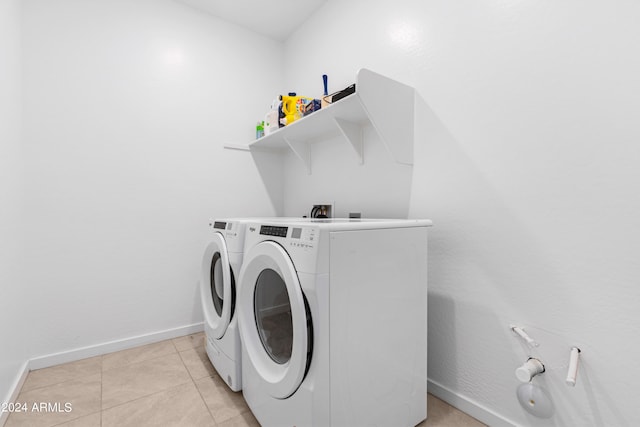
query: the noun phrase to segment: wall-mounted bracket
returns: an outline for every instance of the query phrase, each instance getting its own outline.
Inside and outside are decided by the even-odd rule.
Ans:
[[[414,88],[383,76],[367,69],[362,69],[357,72],[356,92],[362,101],[362,105],[371,123],[390,154],[399,163],[413,166],[415,92]]]
[[[250,149],[248,145],[238,144],[233,144],[229,143],[227,144],[223,144],[223,148],[225,149],[243,151],[250,151]]]
[[[579,361],[581,350],[577,347],[572,347],[570,354],[570,358],[568,372],[566,380],[566,383],[570,386],[574,387],[576,383],[578,369]]]
[[[310,176],[311,173],[311,149],[309,141],[298,141],[292,140],[287,137],[283,137],[284,140],[297,157],[303,162],[306,167],[307,171]]]
[[[355,123],[336,117],[333,118],[333,119],[341,133],[347,140],[350,144],[354,150],[358,159],[360,165],[364,164],[363,150],[363,141],[362,128],[359,124]]]
[[[523,328],[519,327],[515,325],[510,325],[510,329],[517,335],[525,341],[529,346],[533,347],[537,347],[540,345],[526,333]]]

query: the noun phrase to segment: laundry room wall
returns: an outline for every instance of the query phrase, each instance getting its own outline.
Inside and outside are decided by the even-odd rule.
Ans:
[[[635,116],[640,109],[640,63],[635,42],[640,38],[640,6],[635,2],[525,1],[372,1],[330,1],[286,41],[286,84],[304,93],[317,93],[320,74],[328,74],[333,91],[352,83],[358,68],[365,67],[415,87],[421,99],[418,110],[422,131],[417,134],[409,216],[433,219],[429,245],[429,390],[491,425],[553,425],[632,426],[640,423],[633,380],[640,372],[633,358],[640,350],[636,336],[638,329],[640,228],[636,219],[640,207],[639,130]],[[519,382],[513,372],[531,354],[547,362],[547,372],[533,381],[548,393],[556,411],[550,419],[536,418],[525,411],[515,399]],[[581,347],[581,363],[575,388],[564,385],[569,354],[572,345]],[[524,327],[541,346],[528,348],[509,329],[510,323]]]
[[[76,0],[24,0],[24,28],[25,142],[29,273],[26,280],[29,294],[32,357],[39,357],[37,366],[190,331],[201,328],[202,317],[197,284],[209,217],[268,215],[276,214],[250,157],[244,152],[223,149],[223,143],[242,144],[255,137],[255,119],[262,116],[266,107],[253,100],[267,98],[281,86],[283,45],[171,0],[122,0],[91,2]],[[59,351],[63,357],[46,357]]]
[[[311,174],[294,152],[286,152],[283,158],[284,184],[284,216],[298,216],[309,215],[314,204],[331,204],[333,208],[332,216],[344,218],[354,213],[373,218],[406,218],[408,214],[413,170],[411,165],[397,163],[390,155],[371,125],[362,127],[363,137],[363,164],[359,163],[354,150],[342,136],[321,138],[311,143]],[[322,94],[321,89],[315,96]]]
[[[12,388],[19,376],[28,353],[26,348],[28,341],[24,331],[25,322],[15,322],[16,319],[26,320],[24,314],[28,306],[25,299],[23,274],[20,263],[23,245],[21,223],[21,215],[23,187],[21,140],[22,106],[21,61],[22,56],[21,43],[21,4],[19,0],[2,0],[0,4],[0,95],[0,154],[0,286],[1,291],[0,302],[0,344],[0,403],[7,401]]]

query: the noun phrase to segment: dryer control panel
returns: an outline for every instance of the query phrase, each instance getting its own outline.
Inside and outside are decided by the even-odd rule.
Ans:
[[[313,228],[305,228],[291,227],[291,233],[290,238],[288,246],[293,247],[297,247],[305,249],[312,249],[315,245],[317,241],[317,230]]]
[[[265,236],[284,238],[282,242],[287,248],[292,248],[313,249],[317,240],[316,229],[312,228],[302,227],[277,226],[271,225],[260,225],[259,234]]]
[[[254,246],[265,241],[272,241],[277,243],[289,254],[297,272],[305,272],[317,274],[319,271],[317,267],[319,250],[321,241],[321,232],[320,228],[292,222],[285,225],[274,223],[251,223],[247,226],[245,246],[245,254]]]
[[[260,230],[260,234],[263,235],[279,237],[287,237],[288,227],[284,226],[261,225]]]
[[[278,241],[284,247],[288,249],[302,249],[306,251],[314,249],[317,246],[319,229],[308,227],[284,226],[262,224],[257,227],[249,226],[249,233],[253,233],[257,231],[259,236],[267,236],[275,241]]]

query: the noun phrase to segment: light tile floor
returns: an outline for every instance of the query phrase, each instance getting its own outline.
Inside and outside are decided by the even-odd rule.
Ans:
[[[259,426],[240,393],[233,393],[217,374],[207,358],[204,346],[204,335],[200,333],[30,372],[16,402],[26,403],[28,410],[24,412],[13,412],[4,427],[102,427],[183,426],[188,427],[207,426],[230,427]],[[429,418],[419,427],[475,427],[484,425],[429,394],[427,395]],[[33,404],[59,403],[58,407],[42,407],[42,411],[33,411]]]

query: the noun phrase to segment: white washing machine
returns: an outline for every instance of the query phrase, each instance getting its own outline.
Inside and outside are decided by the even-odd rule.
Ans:
[[[236,301],[237,292],[236,279],[242,264],[245,235],[245,220],[229,220],[210,220],[209,225],[211,230],[202,260],[200,284],[201,298],[204,316],[204,324],[206,339],[206,351],[211,362],[220,376],[232,390],[237,391],[241,390],[241,345],[237,322],[236,310],[237,306]]]
[[[203,308],[206,340],[206,352],[214,367],[220,376],[234,392],[242,389],[241,364],[241,342],[237,322],[237,280],[243,261],[245,237],[245,227],[247,223],[260,220],[273,222],[295,220],[291,218],[235,218],[233,219],[210,219],[209,224],[210,232],[202,261],[200,284],[201,299]]]
[[[271,222],[251,223],[246,227],[245,257],[239,280],[238,315],[243,346],[242,353],[243,396],[262,427],[298,426],[337,427],[369,426],[390,427],[414,426],[426,418],[427,344],[427,229],[432,223],[427,220],[349,220],[331,219],[277,223]]]

